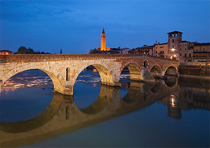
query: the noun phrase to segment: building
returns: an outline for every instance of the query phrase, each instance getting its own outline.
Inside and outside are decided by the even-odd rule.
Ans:
[[[8,55],[13,54],[11,51],[7,50],[0,50],[0,55]]]
[[[168,58],[168,44],[166,43],[161,43],[163,44],[158,43],[157,42],[153,48],[153,55],[156,56],[164,58]]]
[[[124,48],[119,50],[119,54],[129,54],[130,49],[128,48]]]
[[[176,31],[172,32],[169,32],[168,35],[168,41],[167,46],[168,44],[168,58],[173,59],[180,60],[179,52],[180,48],[179,47],[180,43],[182,40],[182,32]]]
[[[101,36],[101,49],[99,50],[104,51],[110,51],[110,48],[108,47],[106,47],[106,35],[104,29],[105,28],[103,28]]]
[[[180,63],[189,65],[193,65],[193,49],[194,43],[192,43],[188,41],[181,41],[179,47],[180,45]]]
[[[153,48],[153,56],[155,56],[165,58],[174,59],[180,61],[180,64],[183,65],[201,65],[205,66],[206,65],[210,65],[209,63],[210,51],[210,43],[201,43],[185,41],[182,41],[182,32],[177,31],[173,31],[168,33],[168,41],[167,43],[163,43],[161,44],[156,42]]]
[[[210,51],[210,43],[195,43],[193,47],[193,65],[202,65],[207,64],[205,65],[210,65],[209,63]]]
[[[138,54],[142,54],[153,55],[153,50],[154,46],[149,46],[145,45],[142,47],[138,47],[132,50],[130,53]]]

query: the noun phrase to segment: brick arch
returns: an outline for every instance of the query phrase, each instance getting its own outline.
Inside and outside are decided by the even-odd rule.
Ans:
[[[160,64],[156,64],[150,68],[150,72],[151,76],[154,76],[152,77],[157,76],[161,76],[163,71],[161,68],[162,67],[158,65]]]
[[[138,64],[142,64],[133,60],[130,60],[128,61],[123,64],[122,65],[120,69],[120,74],[126,65],[127,66],[129,70],[130,74],[130,79],[133,80],[143,80],[142,70],[141,67],[143,67]]]
[[[121,65],[120,70],[121,72],[124,68],[124,67],[130,64],[135,64],[141,71],[142,64],[138,62],[137,62],[134,60],[131,60],[127,61]]]
[[[167,68],[163,71],[165,76],[167,74],[172,75],[176,75],[178,71],[178,68],[177,67],[173,65],[169,65],[168,67],[165,67]]]
[[[46,64],[46,65],[41,64],[33,65],[29,63],[26,64],[18,66],[17,65],[14,69],[10,70],[2,77],[3,83],[7,81],[8,79],[17,74],[21,72],[23,72],[27,70],[36,69],[38,69],[44,72],[50,77],[52,81],[54,86],[54,90],[59,92],[62,93],[63,93],[62,81],[63,83],[64,81],[63,77],[59,74],[59,72],[55,70],[48,67],[50,65]]]
[[[104,64],[99,64],[101,63],[92,62],[94,63],[90,63],[84,64],[80,67],[75,69],[76,72],[74,78],[72,82],[74,86],[76,80],[81,72],[86,68],[89,66],[91,66],[91,65],[95,67],[99,73],[99,74],[101,78],[101,83],[104,84],[109,85],[113,85],[114,81],[113,83],[113,76],[112,76],[108,65]]]

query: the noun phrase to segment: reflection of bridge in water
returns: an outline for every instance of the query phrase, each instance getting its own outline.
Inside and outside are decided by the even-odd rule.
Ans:
[[[72,96],[63,95],[58,93],[55,93],[52,101],[45,111],[36,117],[32,119],[26,121],[10,123],[0,123],[0,146],[18,146],[30,144],[48,139],[83,128],[109,120],[116,117],[144,108],[158,100],[164,97],[169,95],[178,89],[178,85],[176,81],[172,87],[168,87],[164,81],[161,81],[153,85],[149,84],[130,82],[130,88],[124,98],[121,99],[120,95],[119,88],[106,86],[102,85],[100,93],[98,97],[94,103],[90,107],[79,110],[75,104]]]

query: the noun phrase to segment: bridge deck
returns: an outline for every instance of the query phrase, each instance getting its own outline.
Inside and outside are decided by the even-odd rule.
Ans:
[[[23,62],[28,61],[26,62],[40,61],[45,60],[49,61],[72,60],[80,59],[84,60],[93,59],[105,59],[122,58],[140,57],[145,56],[150,57],[159,60],[161,60],[173,62],[177,62],[179,61],[169,59],[152,56],[143,54],[17,54],[13,55],[0,55],[0,63],[16,62],[20,61]]]

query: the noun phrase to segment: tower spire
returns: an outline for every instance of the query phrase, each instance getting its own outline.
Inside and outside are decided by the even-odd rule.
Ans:
[[[104,28],[103,26],[102,34],[105,34]]]

